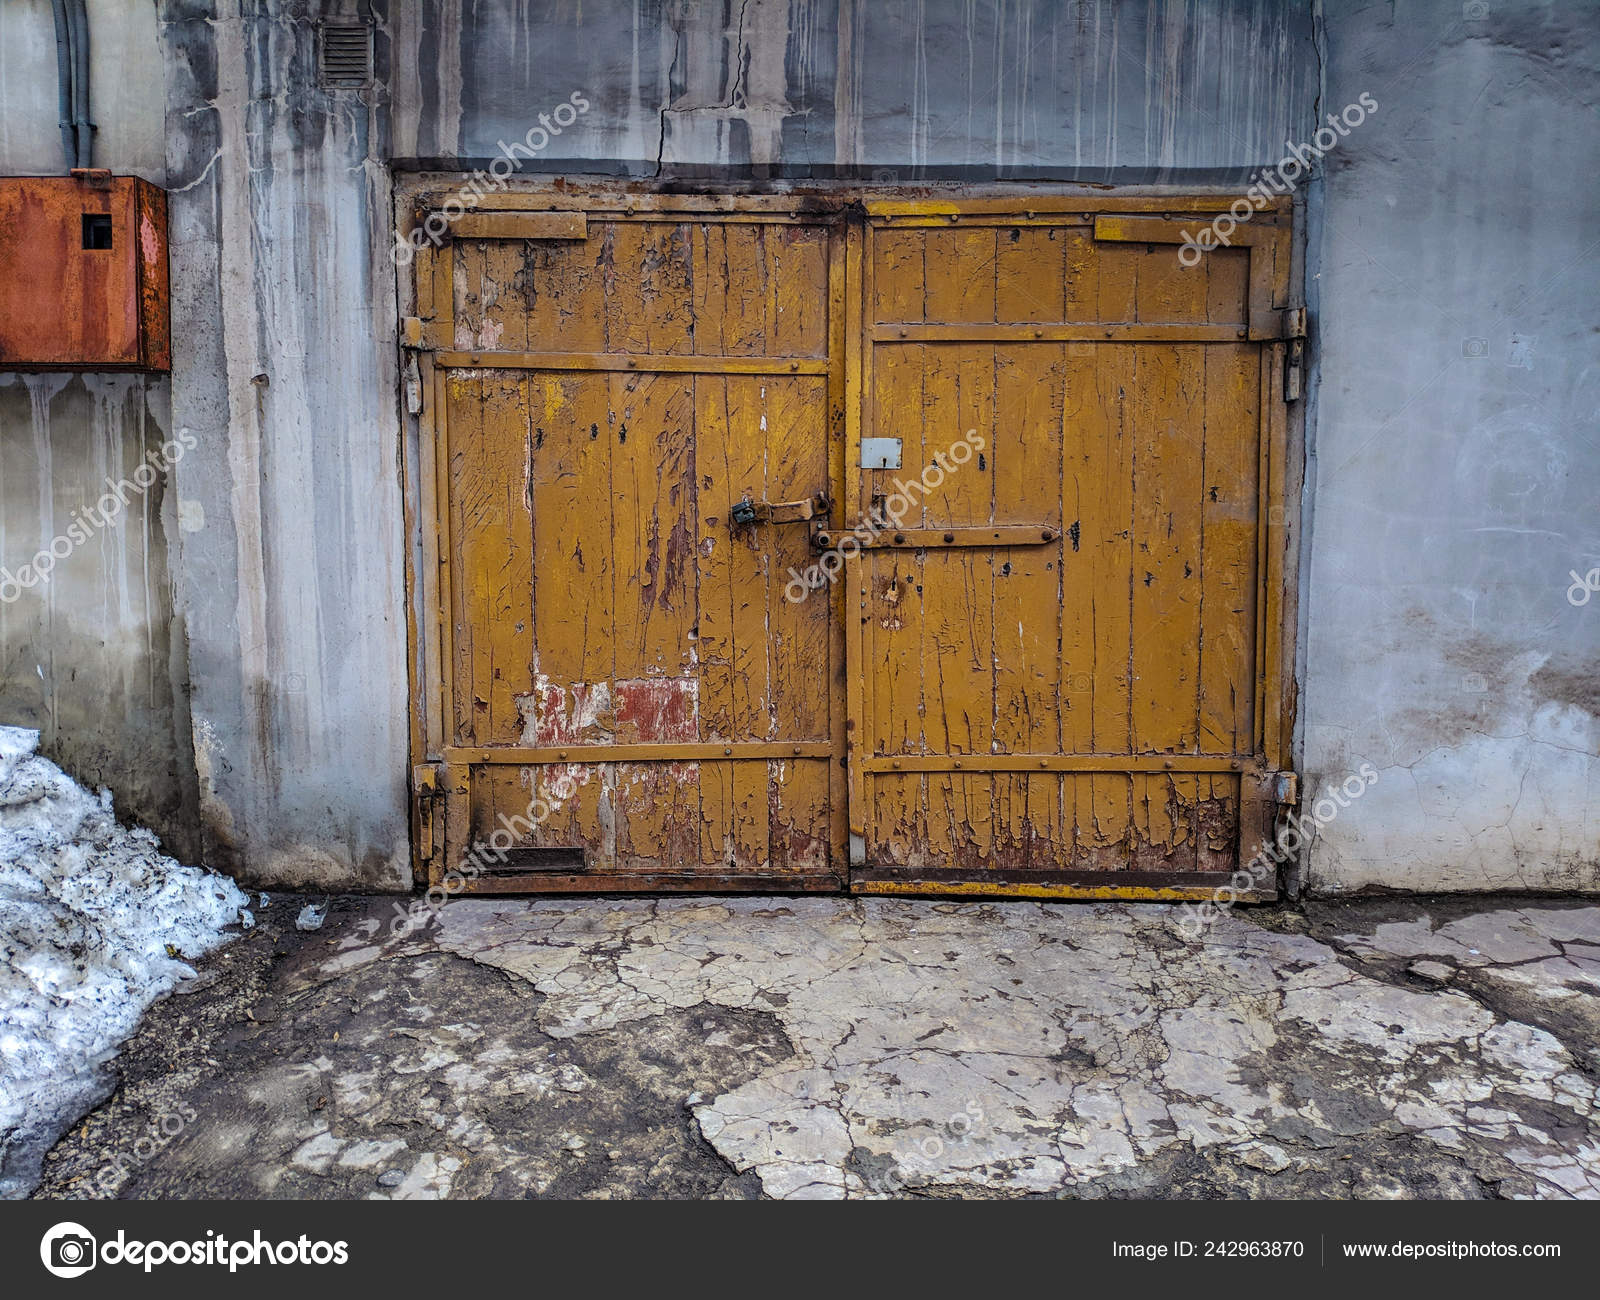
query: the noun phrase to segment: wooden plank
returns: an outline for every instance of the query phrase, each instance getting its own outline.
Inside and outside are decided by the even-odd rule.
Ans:
[[[449,220],[451,236],[458,240],[516,241],[529,240],[545,240],[582,241],[587,238],[587,218],[583,212],[563,212],[499,211],[479,209],[463,213]]]
[[[438,365],[456,369],[479,368],[679,374],[731,374],[757,375],[804,374],[815,375],[828,373],[827,359],[805,358],[651,354],[647,353],[565,353],[444,350],[437,354]]]
[[[1065,352],[1060,346],[1052,354],[1033,349],[996,349],[994,438],[986,450],[993,474],[994,515],[997,520],[1031,517],[1046,522],[1055,545],[1007,546],[993,555],[994,749],[1004,752],[1058,753],[1062,744],[1058,666],[1060,661],[1062,424]],[[1039,847],[1061,840],[1061,782],[1051,775],[995,779],[997,867],[1029,865]]]
[[[614,376],[610,414],[616,425],[599,431],[612,439],[611,493],[615,555],[613,610],[616,677],[620,679],[669,678],[681,683],[692,681],[695,647],[691,637],[697,618],[693,524],[697,500],[693,434],[693,381],[679,376]]]
[[[1202,319],[1194,323],[1141,322],[1133,320],[1133,294],[1137,276],[1134,268],[1147,255],[1141,248],[1136,255],[1125,248],[1116,250],[1121,256],[1112,260],[1123,264],[1114,268],[1117,284],[1125,287],[1128,295],[1125,301],[1102,301],[1101,313],[1106,324],[961,324],[898,322],[879,323],[872,327],[872,338],[879,343],[961,343],[990,342],[1003,344],[1077,342],[1232,342],[1244,337],[1244,330],[1236,326],[1206,323]],[[1123,311],[1130,313],[1126,319],[1117,319]]]
[[[613,586],[616,580],[613,543],[612,458],[616,442],[610,403],[610,381],[604,376],[578,374],[530,376],[527,387],[533,431],[528,476],[533,507],[534,594],[532,620],[536,682],[523,704],[522,742],[556,744],[611,736],[612,685],[616,672]]]
[[[986,753],[970,754],[956,751],[947,753],[878,756],[861,760],[864,770],[874,773],[897,772],[1009,772],[1040,771],[1078,773],[1214,774],[1237,773],[1255,768],[1249,760],[1207,755],[1110,753],[1106,754],[1064,754],[1048,752]]]
[[[1000,323],[1061,323],[1066,321],[1067,250],[1068,242],[1063,229],[1014,226],[997,232],[995,322]]]
[[[889,198],[870,196],[863,200],[867,213],[874,218],[953,216],[960,219],[979,214],[1011,215],[1119,212],[1224,212],[1240,197],[1236,188],[1219,188],[1213,191],[1195,190],[1178,193],[1143,194],[1120,189],[1116,194],[1057,194],[1031,193],[1000,197],[936,198]],[[1290,196],[1276,196],[1257,219],[1269,212],[1288,212]]]

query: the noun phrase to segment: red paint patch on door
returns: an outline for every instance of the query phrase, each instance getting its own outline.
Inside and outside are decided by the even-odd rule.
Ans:
[[[613,689],[617,743],[682,743],[698,741],[698,680],[690,678],[655,678],[616,682]]]

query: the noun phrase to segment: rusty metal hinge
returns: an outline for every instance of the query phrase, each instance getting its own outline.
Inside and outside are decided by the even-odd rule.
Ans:
[[[431,862],[435,855],[437,838],[438,808],[446,793],[441,783],[442,764],[426,764],[414,767],[412,777],[414,807],[416,814],[417,856],[421,862]]]
[[[1274,779],[1274,800],[1281,807],[1293,807],[1299,803],[1298,787],[1298,774],[1293,772],[1278,772]]]
[[[1299,401],[1303,393],[1303,379],[1306,335],[1307,331],[1306,309],[1302,306],[1290,309],[1284,313],[1285,335],[1287,342],[1283,389],[1285,403]]]
[[[404,368],[404,378],[407,410],[410,415],[421,415],[423,408],[423,387],[417,355],[413,353],[408,353]]]

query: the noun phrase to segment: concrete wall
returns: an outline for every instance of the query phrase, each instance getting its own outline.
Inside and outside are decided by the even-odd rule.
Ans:
[[[176,484],[186,525],[178,596],[188,634],[195,744],[207,860],[246,879],[285,886],[397,888],[409,885],[405,628],[393,266],[388,258],[390,207],[382,92],[328,91],[317,86],[315,18],[336,5],[165,0],[160,9],[166,71],[174,332],[173,419],[193,430],[201,445],[177,467]]]
[[[1217,179],[1242,175],[1309,118],[1317,82],[1309,3],[1247,0],[989,0],[617,0],[588,4],[426,1],[394,6],[394,154],[401,167],[477,165],[526,133],[540,114],[582,88],[595,108],[550,146],[538,166],[642,175],[726,175],[730,166],[789,176],[869,175],[880,168],[904,180],[960,175],[1132,181]]]
[[[174,618],[170,569],[177,514],[163,474],[141,491],[134,471],[171,440],[167,382],[154,376],[60,374],[0,375],[0,703],[0,722],[39,728],[44,750],[88,784],[114,790],[120,814],[158,830],[171,851],[191,861],[198,856],[196,781],[184,687],[187,671],[181,624]],[[32,581],[31,565],[57,538],[63,539],[45,581]]]
[[[1566,600],[1571,574],[1600,566],[1600,353],[1600,219],[1592,180],[1600,166],[1600,10],[1590,3],[1403,1],[1390,5],[1326,0],[1326,112],[1371,92],[1382,107],[1339,151],[1314,209],[1312,301],[1321,378],[1314,409],[1309,571],[1304,600],[1304,764],[1308,786],[1372,761],[1381,780],[1318,835],[1308,866],[1309,884],[1326,892],[1369,886],[1452,889],[1600,888],[1600,598],[1576,608]]]
[[[121,814],[156,829],[171,850],[192,861],[200,856],[195,773],[186,696],[187,669],[182,624],[175,618],[171,561],[177,533],[175,508],[164,475],[57,565],[47,581],[21,593],[0,587],[0,722],[40,728],[44,752],[88,783],[113,789]],[[171,436],[169,384],[165,377],[120,375],[0,375],[0,569],[16,573],[108,492],[106,480],[124,480]],[[96,165],[164,182],[164,97],[155,6],[118,0],[88,0]],[[0,175],[62,175],[66,168],[58,129],[56,51],[50,0],[10,0],[0,7]]]

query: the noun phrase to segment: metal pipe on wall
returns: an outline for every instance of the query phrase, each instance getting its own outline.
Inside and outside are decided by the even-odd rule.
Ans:
[[[58,83],[58,117],[64,155],[69,169],[77,165],[76,135],[72,115],[73,45],[66,0],[52,0],[56,40]]]
[[[87,168],[92,167],[92,141],[93,127],[90,117],[89,82],[89,26],[85,0],[69,0],[69,29],[72,38],[73,68],[73,107],[76,138],[76,167]]]

